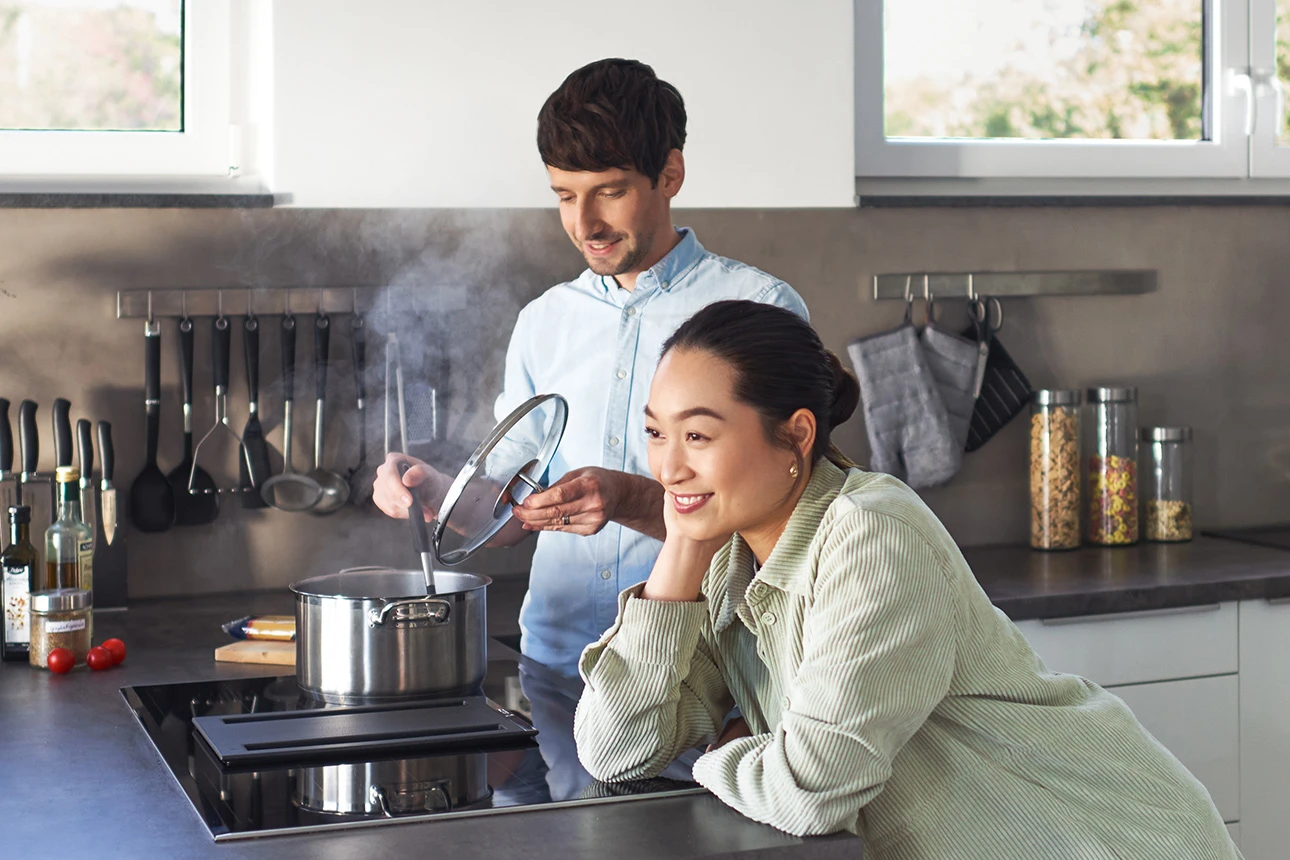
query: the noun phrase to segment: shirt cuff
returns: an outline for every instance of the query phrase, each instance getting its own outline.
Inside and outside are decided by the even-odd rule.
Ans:
[[[585,648],[579,661],[579,672],[584,682],[591,685],[591,676],[602,652],[609,648],[626,660],[653,664],[676,665],[683,657],[687,662],[697,646],[697,641],[708,613],[707,599],[702,594],[697,601],[661,601],[647,600],[639,597],[647,583],[642,582],[626,588],[618,595],[618,612],[614,624],[597,640]]]

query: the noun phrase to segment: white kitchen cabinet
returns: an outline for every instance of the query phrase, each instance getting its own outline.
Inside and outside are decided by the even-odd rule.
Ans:
[[[1236,602],[1165,609],[1018,622],[1017,626],[1050,670],[1081,675],[1103,686],[1107,686],[1236,673],[1238,669],[1238,608]]]
[[[818,0],[793,5],[769,0],[659,0],[648,7],[646,23],[573,4],[511,0],[470,3],[425,3],[408,0],[275,0],[272,9],[272,156],[267,178],[273,191],[289,194],[294,205],[313,207],[555,207],[535,144],[536,117],[544,100],[572,70],[599,58],[624,57],[645,61],[682,92],[689,115],[686,183],[673,204],[679,207],[851,207],[855,200],[853,0]]]
[[[1164,746],[1204,785],[1225,821],[1232,822],[1243,819],[1240,783],[1240,739],[1238,703],[1238,679],[1235,674],[1215,677],[1111,687],[1109,691],[1122,698],[1145,728]]]
[[[1244,713],[1242,618],[1237,602],[1058,619],[1021,621],[1016,625],[1049,669],[1083,676],[1123,698],[1142,724],[1194,774],[1207,789],[1226,822],[1245,821],[1242,765]]]
[[[1290,599],[1276,601],[1250,600],[1240,603],[1240,710],[1242,812],[1241,845],[1247,860],[1282,860],[1290,855]]]

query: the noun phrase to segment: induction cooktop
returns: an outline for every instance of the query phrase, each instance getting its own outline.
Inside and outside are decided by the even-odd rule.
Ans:
[[[320,750],[242,760],[217,751],[203,735],[200,725],[227,721],[293,719],[293,715],[350,717],[345,707],[318,703],[298,688],[294,675],[237,678],[121,688],[123,695],[156,749],[215,841],[522,811],[700,793],[706,791],[692,780],[690,769],[700,752],[691,749],[654,780],[609,784],[592,779],[578,762],[573,736],[573,715],[580,689],[578,685],[494,642],[484,683],[474,696],[452,699],[514,722],[506,736],[454,742],[449,750],[424,747]]]

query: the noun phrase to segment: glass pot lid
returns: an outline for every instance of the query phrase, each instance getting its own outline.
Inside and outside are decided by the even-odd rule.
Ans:
[[[442,564],[453,565],[462,562],[498,533],[512,518],[512,505],[520,503],[531,494],[546,489],[540,483],[560,442],[567,423],[568,405],[564,397],[557,394],[541,394],[533,397],[518,406],[487,435],[456,476],[444,499],[433,527],[431,543],[435,557]]]

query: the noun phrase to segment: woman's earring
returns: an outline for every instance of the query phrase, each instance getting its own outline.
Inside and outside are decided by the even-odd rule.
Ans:
[[[790,466],[789,473],[792,478],[796,479],[799,474],[799,466],[795,463]]]

